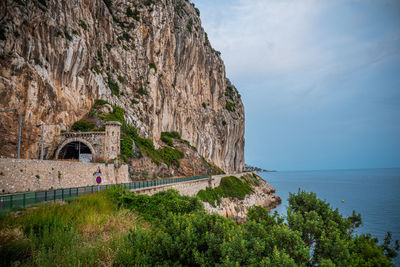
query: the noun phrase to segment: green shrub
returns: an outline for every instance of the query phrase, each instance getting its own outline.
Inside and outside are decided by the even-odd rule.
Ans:
[[[74,30],[73,29],[72,34],[77,35],[79,34],[78,31]]]
[[[206,108],[207,106],[207,105],[204,101],[202,104],[203,108]]]
[[[225,93],[225,96],[229,97],[232,101],[236,101],[235,100],[238,95],[238,91],[232,86],[227,86]]]
[[[110,43],[106,43],[108,44],[105,44],[106,48],[108,51],[109,53],[111,51],[112,45]]]
[[[234,176],[230,176],[222,178],[219,186],[213,189],[208,188],[205,190],[200,190],[197,195],[202,201],[210,203],[213,206],[220,203],[221,199],[227,197],[236,198],[242,200],[246,197],[245,196],[253,192],[251,185],[246,179],[240,179]]]
[[[184,153],[181,151],[173,148],[167,147],[163,147],[160,152],[159,151],[161,157],[162,156],[164,163],[165,163],[169,166],[172,164],[177,165],[175,166],[180,167],[180,163],[179,159],[181,159],[184,157]]]
[[[129,136],[125,136],[121,139],[120,143],[121,151],[121,156],[129,158],[131,158],[134,156],[133,149],[133,141],[131,137]]]
[[[100,99],[96,99],[94,105],[95,108],[98,108],[106,104],[110,104],[108,101]]]
[[[186,27],[187,27],[188,30],[191,34],[192,30],[192,25],[188,23]]]
[[[72,41],[73,38],[72,37],[68,32],[67,30],[64,30],[64,35],[67,40]]]
[[[139,101],[137,99],[133,98],[131,100],[132,105],[133,104],[139,104]]]
[[[155,69],[153,70],[157,71],[157,68],[155,63],[154,62],[150,62],[152,63],[149,63],[149,68],[151,69]]]
[[[108,85],[113,95],[116,95],[118,97],[120,96],[119,85],[110,77],[112,76],[108,76]]]
[[[124,82],[125,78],[124,76],[120,75],[118,77],[119,82],[122,83]]]
[[[173,141],[170,137],[164,136],[162,136],[161,139],[163,142],[169,146],[173,147]]]
[[[229,111],[232,112],[235,110],[235,105],[231,102],[227,101],[226,104],[225,108]]]
[[[140,87],[137,92],[139,95],[148,95],[148,94],[147,90],[142,87]]]
[[[95,125],[88,120],[86,119],[82,119],[78,121],[77,121],[72,125],[71,130],[75,132],[83,132],[92,131],[95,127]]]
[[[140,15],[139,11],[135,9],[135,11],[132,11],[130,7],[128,7],[126,13],[127,16],[132,18],[138,21],[140,20],[139,14]]]
[[[161,137],[166,137],[178,139],[181,139],[181,137],[179,133],[175,131],[171,131],[173,132],[163,132],[161,133]]]
[[[198,211],[203,209],[202,203],[198,199],[191,197],[185,196],[181,196],[177,190],[169,189],[169,190],[160,192],[155,194],[151,196],[144,195],[124,194],[120,200],[125,207],[135,210],[147,220],[152,221],[156,219],[163,219],[167,218],[169,213],[178,214],[187,214],[193,212]]]
[[[97,51],[97,56],[99,61],[102,67],[104,64],[104,62],[102,54],[100,50]]]
[[[92,68],[93,70],[96,74],[100,74],[100,71],[98,67],[96,66],[95,66]]]
[[[125,121],[124,114],[125,113],[124,109],[118,106],[113,106],[113,112],[111,113],[106,115],[105,120],[106,121],[117,121],[124,125]]]
[[[87,30],[87,26],[85,22],[86,21],[80,20],[80,26],[85,30]]]
[[[123,32],[122,36],[128,43],[132,38],[127,32]]]

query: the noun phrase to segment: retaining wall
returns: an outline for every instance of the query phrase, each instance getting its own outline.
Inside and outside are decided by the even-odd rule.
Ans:
[[[57,161],[46,160],[10,159],[0,158],[0,194],[33,191],[40,191],[44,190],[68,188],[97,185],[95,174],[99,167],[103,175],[101,184],[105,185],[107,184],[126,183],[130,182],[127,164],[119,167],[114,167],[114,164],[92,163]]]
[[[194,196],[202,189],[206,189],[209,185],[209,178],[205,178],[199,180],[183,182],[156,186],[130,190],[136,194],[141,194],[152,195],[158,192],[163,191],[170,189],[176,189],[181,195]],[[231,174],[227,175],[227,174],[222,175],[212,176],[212,188],[219,186],[222,177],[230,176],[234,176],[239,177],[249,173],[246,173]]]

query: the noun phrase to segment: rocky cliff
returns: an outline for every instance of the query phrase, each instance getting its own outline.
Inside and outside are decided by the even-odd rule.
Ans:
[[[212,213],[216,213],[220,215],[225,217],[229,217],[235,220],[240,222],[245,220],[248,212],[248,208],[255,206],[260,206],[265,208],[269,210],[274,208],[281,203],[280,197],[274,194],[275,190],[270,184],[257,175],[252,174],[248,174],[243,176],[245,177],[251,175],[259,182],[255,185],[252,185],[252,192],[249,194],[242,200],[235,198],[225,197],[227,198],[222,198],[219,204],[214,206],[207,202],[203,202],[205,209]]]
[[[0,3],[0,105],[3,110],[16,109],[16,113],[0,113],[0,156],[15,157],[19,114],[23,116],[22,147],[22,156],[26,158],[38,158],[41,128],[26,125],[61,123],[59,126],[45,126],[45,146],[46,158],[52,158],[57,145],[57,135],[60,130],[68,130],[73,123],[88,113],[95,99],[103,99],[124,109],[126,121],[137,128],[141,136],[153,139],[157,147],[162,131],[176,131],[193,145],[201,155],[227,172],[241,171],[244,164],[244,108],[237,90],[226,78],[224,65],[219,53],[212,48],[200,23],[199,12],[190,2],[182,0],[4,0]]]

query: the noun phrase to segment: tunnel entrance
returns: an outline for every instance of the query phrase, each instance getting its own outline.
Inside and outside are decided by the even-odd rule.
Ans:
[[[66,144],[61,150],[58,155],[58,159],[63,159],[78,160],[82,162],[91,162],[93,158],[92,152],[90,148],[85,144],[81,142],[77,141],[73,142],[71,142]]]

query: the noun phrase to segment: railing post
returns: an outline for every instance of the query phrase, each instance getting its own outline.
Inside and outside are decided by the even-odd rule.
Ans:
[[[64,200],[64,189],[62,189],[62,200]]]
[[[12,208],[13,204],[12,206],[13,202],[12,204],[13,200],[13,195],[11,195],[10,198],[10,209],[12,209]]]
[[[54,196],[53,200],[55,203],[56,199],[56,190],[54,190]]]
[[[70,189],[69,187],[69,197],[72,197],[71,187]]]
[[[37,192],[35,192],[34,197],[34,201],[35,203],[33,204],[37,204]]]
[[[47,191],[45,191],[45,201],[47,201]]]
[[[24,192],[23,197],[23,208],[25,208],[26,202],[26,195]]]

